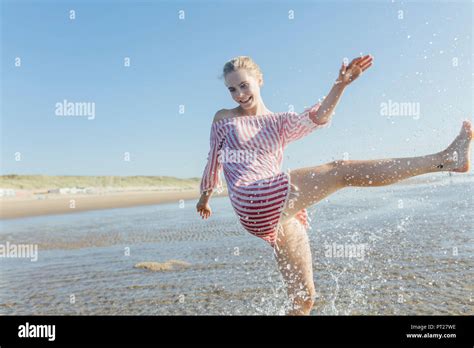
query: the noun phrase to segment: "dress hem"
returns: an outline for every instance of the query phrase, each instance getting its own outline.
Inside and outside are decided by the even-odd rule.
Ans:
[[[289,199],[291,191],[291,177],[289,173],[287,172],[283,172],[287,179],[287,191],[283,205],[281,209],[280,216],[277,223],[276,228],[275,236],[275,242],[269,244],[273,247],[275,251],[278,247],[276,241],[277,240],[280,229],[282,229],[281,222],[284,217],[284,211]]]

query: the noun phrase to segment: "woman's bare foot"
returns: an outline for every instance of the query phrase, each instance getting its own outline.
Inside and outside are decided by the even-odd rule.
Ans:
[[[455,139],[441,154],[443,163],[438,166],[438,167],[448,171],[459,172],[468,172],[470,168],[470,144],[473,137],[473,133],[472,126],[471,122],[466,120],[463,123],[461,130],[459,134]]]

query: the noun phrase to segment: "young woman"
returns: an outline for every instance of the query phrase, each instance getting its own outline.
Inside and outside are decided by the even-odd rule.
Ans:
[[[445,150],[427,156],[370,160],[340,160],[317,166],[297,169],[287,173],[281,171],[284,147],[291,142],[299,139],[319,128],[326,127],[344,90],[366,70],[372,65],[372,56],[356,57],[348,66],[342,64],[339,75],[326,98],[301,113],[289,112],[274,113],[265,106],[260,94],[260,89],[263,85],[263,75],[257,64],[249,57],[239,56],[226,63],[223,70],[223,77],[233,99],[240,105],[232,110],[222,109],[216,113],[210,132],[210,148],[200,187],[201,197],[197,205],[197,212],[206,220],[212,213],[209,202],[213,190],[223,188],[219,173],[223,170],[231,203],[243,227],[252,234],[265,240],[273,247],[278,265],[286,284],[292,305],[288,315],[309,314],[313,306],[315,291],[312,270],[312,260],[306,230],[308,226],[306,209],[338,190],[348,186],[369,187],[389,185],[410,177],[438,171],[467,172],[470,166],[469,159],[470,144],[472,137],[471,122],[464,121],[460,133]]]

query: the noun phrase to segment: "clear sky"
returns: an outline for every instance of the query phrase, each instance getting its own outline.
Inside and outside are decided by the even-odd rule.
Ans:
[[[472,59],[473,3],[469,1],[185,1],[23,1],[1,0],[1,97],[1,173],[60,175],[166,175],[184,177],[201,177],[209,148],[210,125],[217,109],[237,107],[219,76],[226,61],[237,55],[250,55],[263,70],[265,80],[261,93],[267,107],[274,112],[286,111],[291,103],[298,113],[328,93],[344,58],[352,59],[362,53],[374,55],[374,65],[345,91],[336,110],[331,127],[317,131],[287,147],[284,169],[318,165],[347,155],[349,159],[370,159],[423,155],[439,151],[446,147],[459,131],[463,119],[473,119],[473,78]],[[56,115],[56,105],[65,99],[71,102],[89,102],[95,104],[95,118]],[[394,103],[416,103],[420,109],[418,115],[382,115],[381,104]],[[124,57],[130,57],[130,67],[124,67]],[[124,161],[124,152],[130,152],[130,161]],[[16,160],[15,153],[21,153],[21,161]],[[180,19],[180,10],[184,11],[185,19]],[[71,10],[75,11],[75,19],[71,19]],[[180,105],[184,105],[184,113],[180,113]]]

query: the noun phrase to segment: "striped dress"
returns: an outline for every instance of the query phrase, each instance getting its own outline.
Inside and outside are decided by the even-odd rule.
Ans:
[[[279,224],[284,209],[293,190],[291,190],[290,174],[281,170],[284,149],[290,143],[303,137],[316,129],[328,126],[332,121],[321,124],[316,124],[309,118],[310,114],[315,114],[322,104],[318,103],[301,113],[288,112],[249,116],[237,116],[218,120],[212,124],[210,135],[210,149],[200,185],[200,193],[212,189],[222,190],[223,186],[220,174],[223,169],[232,206],[242,225],[248,232],[266,241],[274,248]],[[309,227],[307,212],[305,208],[294,215],[307,228]]]

